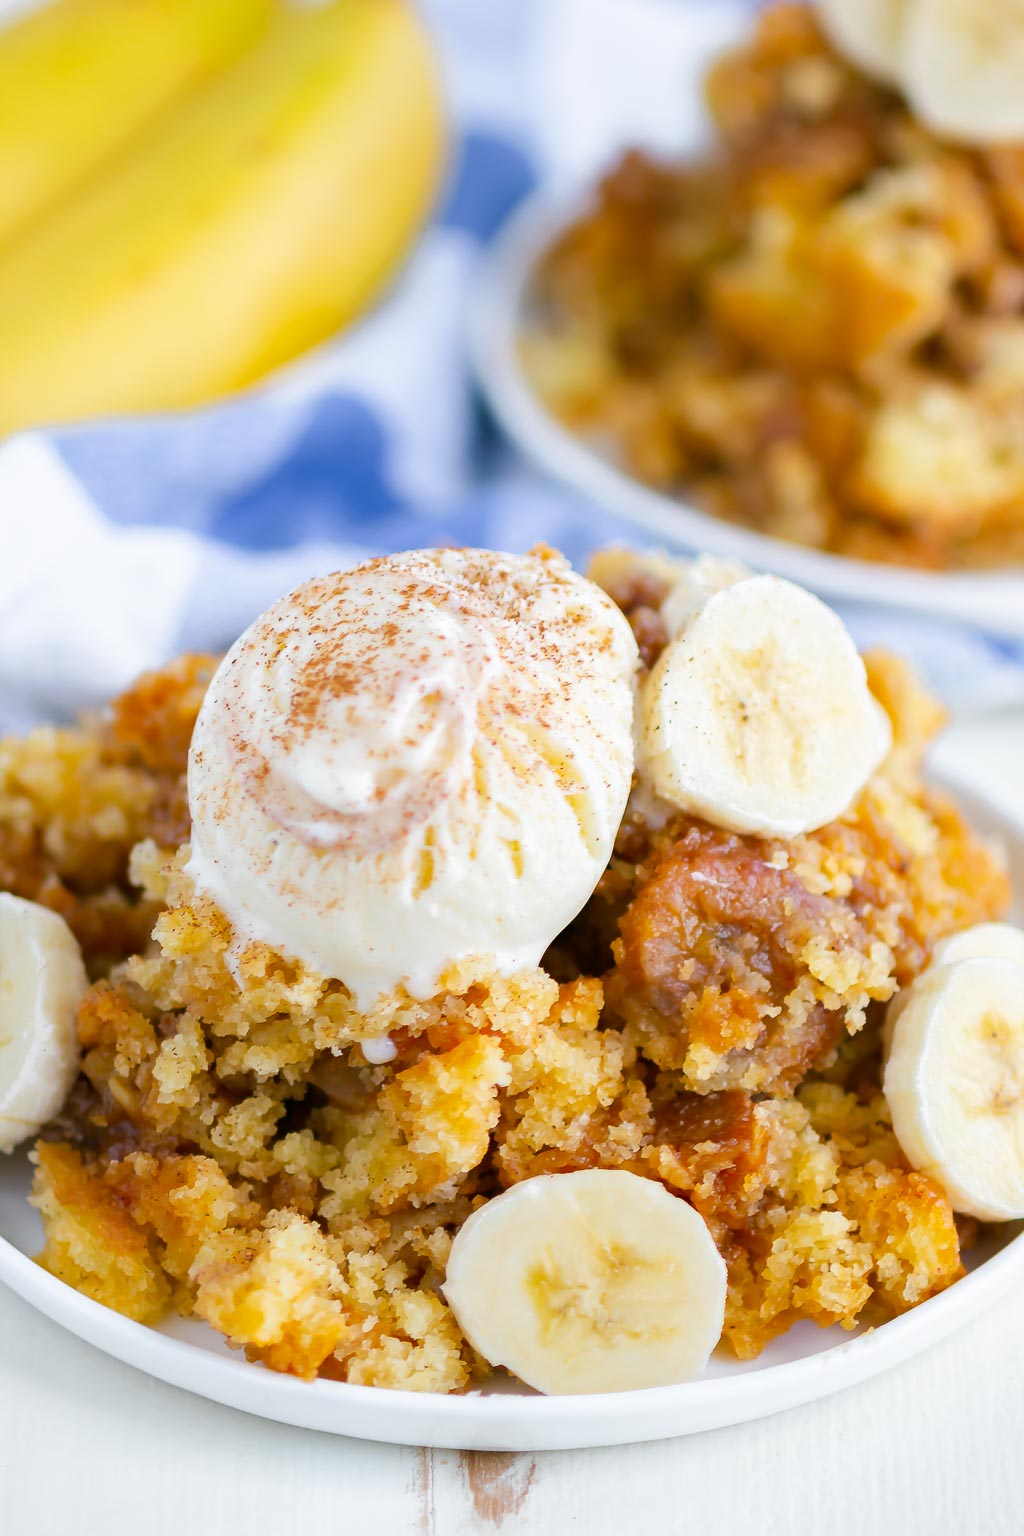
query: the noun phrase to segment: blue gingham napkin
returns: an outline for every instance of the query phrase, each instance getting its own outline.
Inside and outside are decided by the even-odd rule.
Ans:
[[[0,447],[0,729],[19,728],[96,704],[180,649],[223,647],[260,609],[306,576],[386,550],[450,541],[521,550],[543,538],[579,561],[602,541],[639,541],[627,526],[541,481],[497,441],[474,400],[465,357],[465,306],[474,271],[503,218],[539,181],[568,183],[592,172],[625,140],[671,149],[694,134],[699,77],[708,56],[737,31],[738,0],[423,0],[443,52],[459,141],[439,213],[400,280],[376,311],[356,328],[251,393],[197,413],[94,424],[18,436]],[[1024,699],[1024,647],[946,622],[864,610],[847,614],[861,640],[908,650],[954,703],[977,708]]]

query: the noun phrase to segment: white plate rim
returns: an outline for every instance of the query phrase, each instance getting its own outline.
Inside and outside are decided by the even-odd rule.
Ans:
[[[468,336],[471,365],[483,396],[506,436],[548,477],[662,541],[669,549],[709,552],[740,560],[758,569],[768,569],[830,597],[950,615],[1017,638],[1024,636],[1024,568],[981,573],[931,573],[822,552],[730,523],[644,485],[578,439],[548,411],[527,381],[519,360],[517,338],[525,295],[536,261],[587,204],[593,190],[563,190],[556,196],[542,189],[526,199],[507,220],[481,263],[470,298]]]
[[[160,1380],[222,1404],[282,1423],[364,1439],[436,1448],[538,1451],[615,1445],[662,1439],[744,1422],[824,1397],[896,1366],[971,1320],[1024,1279],[1024,1235],[1022,1231],[945,1291],[895,1319],[797,1359],[729,1375],[640,1391],[568,1397],[492,1393],[449,1396],[325,1381],[305,1382],[179,1340],[114,1313],[49,1274],[0,1233],[0,1280],[35,1309],[101,1351]],[[954,793],[966,814],[1012,837],[1024,859],[1024,816],[1012,814],[958,776],[935,775],[932,781]]]

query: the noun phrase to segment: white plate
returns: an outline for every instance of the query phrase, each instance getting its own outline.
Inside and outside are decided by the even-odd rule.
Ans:
[[[543,405],[522,371],[517,344],[530,277],[540,256],[585,205],[586,193],[551,201],[542,193],[526,201],[504,227],[485,262],[473,297],[470,338],[474,367],[485,396],[506,434],[528,458],[559,482],[658,539],[670,549],[717,553],[787,577],[829,597],[891,605],[975,622],[1016,638],[1024,637],[1024,569],[978,574],[933,574],[821,552],[732,524],[642,484],[569,432]]]
[[[546,1398],[507,1385],[457,1398],[323,1382],[305,1383],[247,1363],[205,1325],[177,1318],[155,1331],[99,1306],[41,1270],[29,1257],[41,1247],[41,1225],[27,1202],[30,1171],[25,1157],[0,1159],[0,1279],[38,1310],[103,1351],[155,1377],[218,1402],[285,1423],[366,1439],[449,1448],[535,1451],[620,1444],[665,1438],[746,1421],[814,1400],[886,1370],[956,1330],[1024,1279],[1024,1235],[1008,1226],[994,1242],[968,1256],[970,1273],[946,1292],[874,1330],[853,1334],[800,1323],[750,1363],[715,1357],[702,1379],[678,1386],[618,1394]],[[956,795],[979,831],[1004,840],[1016,889],[1024,894],[1024,818],[1012,821],[977,794],[955,784]]]

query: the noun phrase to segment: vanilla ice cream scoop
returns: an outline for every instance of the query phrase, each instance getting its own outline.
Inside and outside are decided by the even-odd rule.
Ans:
[[[400,985],[417,998],[431,996],[452,962],[487,955],[504,974],[533,965],[590,896],[607,862],[630,788],[633,767],[632,682],[638,655],[629,624],[608,597],[552,553],[516,556],[473,549],[406,552],[308,582],[266,611],[234,645],[214,676],[195,727],[187,781],[193,825],[190,873],[224,908],[239,939],[258,938],[347,984],[363,1009]]]

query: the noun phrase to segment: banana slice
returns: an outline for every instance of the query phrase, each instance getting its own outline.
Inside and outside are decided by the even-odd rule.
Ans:
[[[548,1394],[605,1393],[688,1381],[702,1370],[722,1333],[727,1270],[704,1221],[692,1207],[657,1183],[623,1171],[589,1170],[532,1178],[489,1201],[464,1224],[452,1246],[443,1291],[466,1337],[489,1363],[506,1368],[530,1386]]]
[[[1001,958],[1024,966],[1024,930],[1007,923],[989,922],[975,925],[943,939],[934,947],[931,967],[951,964],[964,960],[979,957]]]
[[[715,590],[688,620],[640,687],[640,773],[658,795],[678,808],[739,833],[792,836],[821,827],[844,812],[886,755],[892,740],[889,719],[869,691],[863,663],[845,626],[831,610],[801,587],[772,576],[751,576]]]
[[[818,14],[824,31],[838,52],[869,75],[887,83],[894,83],[898,80],[902,38],[908,11],[908,0],[818,0]]]
[[[939,966],[953,964],[962,960],[986,956],[1005,959],[1024,966],[1024,931],[1010,924],[991,922],[975,925],[943,939],[935,946],[931,962],[924,975]],[[882,1032],[883,1051],[889,1052],[896,1020],[913,991],[913,984],[895,995],[888,1006]]]
[[[61,1107],[78,1071],[79,1048],[76,1030],[76,1011],[88,984],[78,944],[62,917],[48,909],[6,893],[0,893],[0,1152],[9,1152],[20,1142],[36,1133]]]
[[[682,562],[672,588],[661,605],[660,615],[670,638],[678,635],[714,594],[755,573],[739,562],[706,555],[702,555],[691,561]]]
[[[981,955],[930,968],[911,986],[894,1020],[883,1084],[897,1138],[912,1167],[930,1174],[944,1187],[955,1210],[991,1222],[1024,1217],[1024,966],[1004,958]]]
[[[901,82],[912,107],[924,123],[939,133],[972,143],[1012,141],[1024,137],[1024,13],[1018,0],[914,0],[907,10],[901,45]]]

